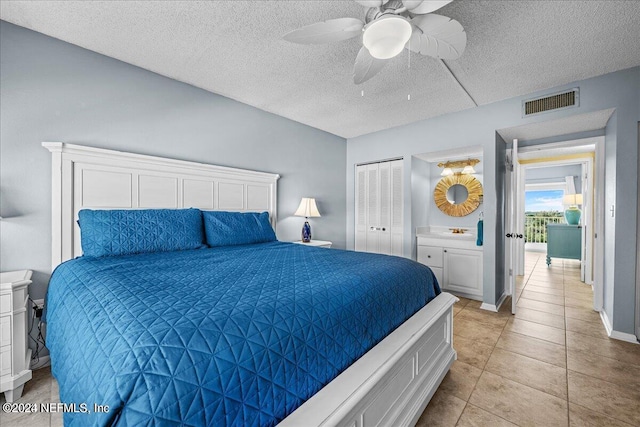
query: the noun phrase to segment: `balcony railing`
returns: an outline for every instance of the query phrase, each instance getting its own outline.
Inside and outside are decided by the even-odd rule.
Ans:
[[[525,242],[532,243],[547,243],[547,238],[546,225],[549,224],[565,223],[565,217],[560,213],[553,215],[535,215],[527,214],[525,222]]]

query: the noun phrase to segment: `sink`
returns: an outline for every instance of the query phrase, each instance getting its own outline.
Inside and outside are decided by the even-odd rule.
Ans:
[[[433,238],[452,238],[458,240],[471,240],[475,239],[475,235],[468,233],[461,234],[459,233],[455,234],[451,232],[430,232],[428,233],[418,233],[417,235],[418,237]]]
[[[474,236],[473,234],[465,233],[464,234],[460,233],[444,232],[440,232],[439,235],[442,235],[455,238],[473,238]]]

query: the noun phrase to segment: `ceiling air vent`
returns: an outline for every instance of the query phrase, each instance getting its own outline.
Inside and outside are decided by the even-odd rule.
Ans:
[[[526,101],[523,101],[523,117],[560,109],[575,107],[579,106],[579,87],[568,91]]]

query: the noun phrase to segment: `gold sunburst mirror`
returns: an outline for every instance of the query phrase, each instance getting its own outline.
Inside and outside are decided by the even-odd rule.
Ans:
[[[434,200],[437,206],[441,211],[450,216],[459,217],[468,215],[477,209],[482,200],[483,194],[482,183],[472,175],[458,173],[453,175],[442,177],[434,189]]]

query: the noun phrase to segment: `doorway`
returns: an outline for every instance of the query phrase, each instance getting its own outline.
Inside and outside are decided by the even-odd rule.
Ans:
[[[602,291],[603,255],[602,234],[602,216],[604,175],[599,163],[604,142],[603,136],[555,143],[525,146],[518,149],[514,140],[515,153],[511,152],[508,157],[514,165],[515,172],[507,173],[516,177],[507,195],[508,200],[513,196],[513,204],[507,204],[508,209],[514,211],[513,219],[509,221],[510,235],[524,238],[508,239],[512,249],[506,257],[507,268],[506,273],[513,296],[513,310],[515,314],[517,303],[532,272],[548,274],[553,274],[557,265],[569,270],[582,282],[593,287],[593,308],[599,312],[602,307]],[[569,254],[556,255],[559,259],[547,258],[547,235],[548,223],[554,232],[561,228],[570,228],[577,248]],[[570,196],[571,201],[580,203],[582,210],[578,226],[566,226],[562,196]],[[525,207],[535,205],[535,196],[547,195],[540,198],[538,208],[528,211]],[[578,193],[580,200],[576,199]]]

